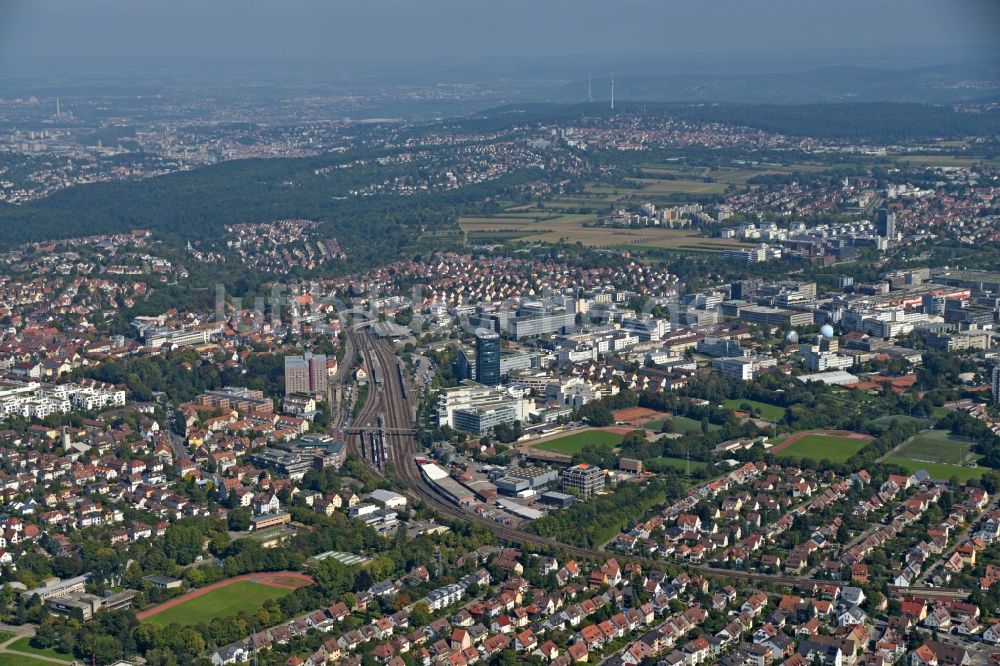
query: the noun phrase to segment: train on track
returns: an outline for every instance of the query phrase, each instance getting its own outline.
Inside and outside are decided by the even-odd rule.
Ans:
[[[404,377],[403,369],[401,364],[397,363],[396,366],[398,379],[400,384],[400,390],[403,400],[407,402],[409,401],[409,393],[405,376]]]

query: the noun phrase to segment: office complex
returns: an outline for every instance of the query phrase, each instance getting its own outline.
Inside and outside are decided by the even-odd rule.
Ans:
[[[298,394],[325,395],[327,388],[327,357],[323,355],[306,353],[302,356],[285,356],[285,387],[286,395]]]

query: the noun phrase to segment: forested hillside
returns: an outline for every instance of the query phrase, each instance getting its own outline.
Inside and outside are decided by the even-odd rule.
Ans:
[[[338,238],[353,259],[384,257],[412,244],[420,234],[420,228],[440,228],[454,225],[456,206],[481,200],[520,177],[516,175],[448,191],[401,196],[391,194],[351,195],[352,190],[414,173],[418,167],[407,164],[368,164],[317,171],[350,161],[343,156],[331,157],[234,161],[140,181],[101,183],[70,188],[39,201],[19,206],[0,206],[0,249],[42,240],[147,229],[180,241],[218,237],[224,225],[287,218],[314,219],[328,224],[330,234]],[[378,236],[380,244],[368,242]]]

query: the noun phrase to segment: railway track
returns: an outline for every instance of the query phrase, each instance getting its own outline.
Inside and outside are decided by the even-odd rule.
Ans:
[[[367,403],[359,414],[355,426],[362,426],[379,414],[385,415],[387,460],[393,461],[397,477],[406,485],[406,494],[414,501],[423,501],[441,516],[460,522],[475,522],[485,526],[504,542],[515,544],[529,544],[553,547],[572,557],[587,560],[604,560],[612,556],[622,562],[636,562],[648,569],[663,569],[677,565],[651,558],[609,552],[594,548],[576,546],[501,524],[455,506],[441,496],[424,481],[415,461],[422,452],[418,450],[415,437],[408,432],[413,429],[412,411],[399,359],[388,347],[374,338],[369,331],[357,332],[356,348],[366,355],[374,355],[382,371],[384,385],[381,390],[370,391]],[[844,584],[839,582],[792,576],[775,575],[690,564],[681,568],[711,578],[756,581],[806,589],[821,583]],[[899,594],[961,598],[968,597],[968,590],[918,587],[898,588]],[[374,474],[385,479],[385,471],[362,456]],[[359,453],[357,445],[365,435],[361,434],[351,438],[352,451]]]

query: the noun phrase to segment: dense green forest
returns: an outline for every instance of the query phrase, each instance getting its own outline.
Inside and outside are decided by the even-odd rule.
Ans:
[[[315,219],[328,224],[327,233],[338,238],[354,264],[368,264],[379,259],[392,258],[417,246],[422,230],[455,226],[456,207],[478,202],[529,176],[518,174],[453,190],[404,197],[396,195],[351,196],[352,190],[398,177],[418,175],[419,168],[410,164],[379,165],[371,162],[346,168],[321,169],[347,163],[366,154],[331,157],[240,160],[140,181],[98,183],[65,189],[47,198],[20,206],[0,204],[0,249],[42,240],[143,229],[152,230],[176,241],[217,238],[223,225],[289,218]],[[375,234],[381,240],[377,245],[368,242]]]

